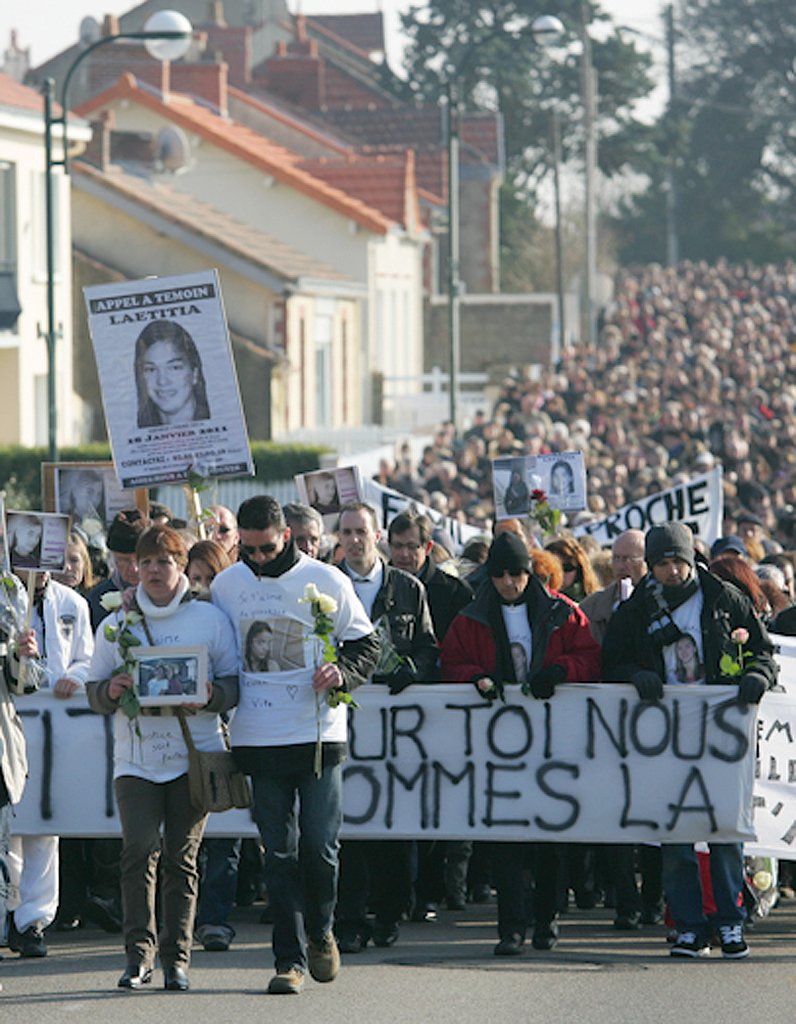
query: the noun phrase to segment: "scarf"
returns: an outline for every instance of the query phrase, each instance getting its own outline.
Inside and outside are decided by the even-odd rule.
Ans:
[[[251,561],[242,550],[239,559],[258,577],[264,576],[274,578],[282,575],[295,565],[299,561],[300,554],[292,537],[286,544],[284,549],[272,560],[261,565]]]
[[[192,598],[188,578],[181,574],[174,597],[168,604],[163,606],[156,605],[149,599],[140,583],[137,585],[135,598],[138,608],[145,618],[156,619],[164,619],[174,614],[179,606],[187,597],[188,601]]]

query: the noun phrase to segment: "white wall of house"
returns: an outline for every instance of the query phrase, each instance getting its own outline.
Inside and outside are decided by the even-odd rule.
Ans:
[[[27,111],[4,108],[0,110],[0,173],[3,177],[4,201],[8,206],[0,211],[9,249],[5,261],[15,265],[17,293],[22,312],[13,331],[0,331],[0,378],[3,382],[3,400],[0,404],[0,444],[16,443],[28,446],[48,444],[47,350],[44,338],[38,335],[47,329],[44,134],[43,116]],[[54,170],[55,247],[55,316],[60,335],[56,343],[56,365],[57,434],[59,446],[77,443],[82,437],[82,409],[72,390],[72,315],[70,181],[59,168]],[[89,136],[88,130],[76,124],[69,134],[85,141]]]

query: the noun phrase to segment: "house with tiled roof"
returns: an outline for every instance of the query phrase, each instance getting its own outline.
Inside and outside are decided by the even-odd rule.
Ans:
[[[321,323],[331,365],[344,367],[346,372],[335,380],[328,417],[331,426],[356,425],[362,422],[359,333],[365,289],[343,273],[208,204],[172,187],[169,175],[155,173],[154,152],[112,143],[110,117],[95,125],[95,139],[87,155],[72,165],[75,276],[77,289],[103,281],[169,275],[176,266],[186,273],[215,266],[219,273],[248,431],[252,438],[269,439],[300,430],[317,415],[318,364],[308,341]],[[75,339],[80,352],[76,382],[82,398],[95,410],[98,431],[102,428],[102,404],[91,345],[84,322]]]
[[[423,365],[423,255],[427,240],[421,224],[412,153],[388,156],[347,154],[336,159],[310,159],[231,119],[222,107],[169,89],[169,68],[164,68],[161,89],[124,73],[114,85],[78,108],[78,114],[95,121],[110,113],[114,117],[111,139],[157,150],[167,132],[178,132],[185,155],[176,171],[168,175],[169,189],[206,205],[333,270],[361,289],[358,323],[349,325],[346,346],[350,357],[344,365],[330,335],[328,311],[316,315],[307,305],[302,323],[285,340],[285,355],[294,369],[305,375],[308,392],[301,402],[287,403],[287,417],[277,421],[276,429],[343,428],[369,420],[368,400],[379,376],[420,376]],[[224,81],[225,64],[209,63],[201,66],[210,85],[193,82],[200,95],[222,97],[225,90],[212,85]],[[350,388],[360,389],[356,399],[343,397]]]
[[[0,404],[0,444],[46,445],[48,440],[48,356],[43,332],[47,325],[47,266],[45,220],[44,124],[42,96],[0,71],[0,379],[3,383],[3,398]],[[53,171],[54,225],[54,306],[58,333],[55,356],[55,373],[58,438],[59,444],[75,444],[82,439],[83,409],[72,388],[72,296],[69,185],[60,168]],[[74,120],[68,129],[71,144],[88,142],[91,134],[86,124]]]
[[[194,45],[187,59],[171,66],[173,89],[195,94],[189,67],[218,55],[227,66],[229,88],[225,98],[230,116],[264,133],[252,106],[245,107],[244,94],[274,110],[281,103],[283,116],[314,125],[318,136],[328,135],[351,149],[411,148],[416,152],[415,171],[418,188],[433,201],[426,209],[427,221],[437,245],[437,254],[429,260],[437,269],[435,277],[425,283],[431,293],[445,290],[446,226],[443,211],[447,200],[446,135],[441,104],[414,105],[398,97],[395,77],[382,57],[385,49],[382,13],[347,15],[327,14],[291,15],[286,0],[173,0],[171,6],[185,14],[194,26]],[[461,113],[460,225],[461,253],[460,277],[469,293],[499,292],[499,232],[498,195],[504,172],[502,121],[499,114],[489,112]],[[139,44],[121,42],[93,53],[82,76],[71,85],[76,103],[108,87],[124,67],[140,80],[152,82],[160,73]],[[139,30],[159,6],[159,0],[146,0],[118,18],[107,18],[102,33]],[[79,50],[78,44],[30,72],[29,81],[37,83],[49,75],[59,81]]]

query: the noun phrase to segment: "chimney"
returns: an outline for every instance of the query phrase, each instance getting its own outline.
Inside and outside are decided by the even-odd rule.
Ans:
[[[119,34],[120,30],[119,21],[117,15],[107,14],[104,16],[101,34],[104,38],[105,37]]]
[[[85,161],[94,165],[103,171],[107,170],[111,162],[111,135],[115,120],[114,112],[110,110],[100,111],[98,118],[90,122],[92,130],[92,136],[81,157]]]
[[[179,62],[171,65],[171,88],[174,92],[185,93],[207,102],[217,109],[222,116],[226,116],[228,112],[228,64],[216,56],[213,61],[190,63]]]
[[[224,14],[223,0],[211,0],[209,11],[209,19],[210,24],[223,28],[227,28],[227,25]]]

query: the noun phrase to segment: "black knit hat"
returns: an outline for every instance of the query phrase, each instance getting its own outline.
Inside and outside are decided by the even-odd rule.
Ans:
[[[106,543],[109,550],[122,554],[131,554],[135,553],[137,542],[141,534],[150,524],[150,520],[142,515],[139,509],[126,509],[120,511],[114,518],[108,530]]]
[[[493,541],[488,554],[486,564],[487,570],[490,575],[500,575],[506,571],[530,571],[530,559],[527,547],[523,540],[516,534],[509,532],[503,532]]]
[[[647,533],[645,539],[645,559],[650,568],[663,559],[668,557],[681,559],[693,567],[695,563],[694,536],[692,531],[682,523],[672,522],[652,527]]]

